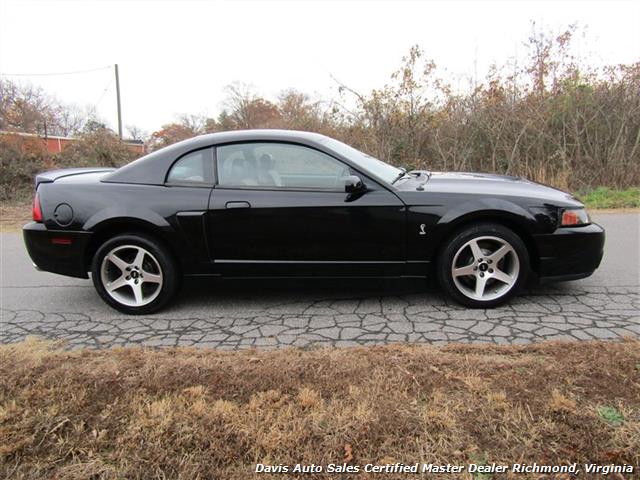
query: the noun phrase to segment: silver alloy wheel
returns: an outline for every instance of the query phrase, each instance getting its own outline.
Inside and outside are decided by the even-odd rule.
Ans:
[[[511,290],[518,280],[520,269],[519,257],[512,245],[504,239],[493,236],[481,236],[468,241],[459,249],[454,257],[451,267],[451,272],[454,283],[461,293],[471,299],[481,301],[491,301],[501,297]]]
[[[148,304],[157,298],[162,288],[163,282],[163,274],[159,262],[148,250],[136,245],[123,245],[113,249],[103,258],[100,271],[102,283],[107,293],[117,302],[130,307],[140,307]]]

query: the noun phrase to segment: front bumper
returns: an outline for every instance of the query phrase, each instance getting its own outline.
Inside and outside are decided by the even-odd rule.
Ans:
[[[92,234],[87,232],[56,230],[49,230],[42,223],[31,222],[23,227],[23,236],[27,250],[34,264],[38,269],[52,273],[81,278],[88,278],[86,258],[86,254]]]
[[[586,277],[592,274],[599,266],[604,252],[605,233],[603,228],[595,223],[583,227],[565,228],[558,228],[554,233],[534,236],[539,258],[538,275],[541,282],[549,281],[572,280]]]

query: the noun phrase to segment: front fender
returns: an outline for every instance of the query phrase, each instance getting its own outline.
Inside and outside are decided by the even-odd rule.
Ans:
[[[448,237],[465,225],[475,222],[483,221],[500,223],[516,231],[528,245],[531,244],[531,236],[541,230],[539,219],[531,212],[522,206],[508,200],[491,198],[468,200],[448,208],[420,206],[410,207],[408,215],[408,261],[430,262],[435,260],[438,252]]]
[[[531,212],[519,205],[511,201],[497,198],[482,198],[484,199],[471,200],[460,204],[447,211],[438,221],[438,225],[456,228],[457,225],[476,219],[495,218],[497,221],[501,219],[514,222],[524,228],[531,232],[536,229],[536,218]]]

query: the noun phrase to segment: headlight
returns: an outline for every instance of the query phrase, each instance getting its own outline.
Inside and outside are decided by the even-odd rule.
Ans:
[[[566,209],[562,211],[560,226],[563,227],[579,226],[589,224],[590,220],[585,208],[578,208],[576,209]]]

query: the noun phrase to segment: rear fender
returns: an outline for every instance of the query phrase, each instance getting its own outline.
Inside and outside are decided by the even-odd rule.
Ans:
[[[85,223],[83,227],[84,231],[95,231],[100,230],[108,223],[114,221],[122,222],[125,221],[139,222],[143,224],[149,224],[160,230],[169,230],[172,228],[165,218],[148,208],[142,207],[137,207],[125,210],[120,207],[108,207],[91,216]]]
[[[154,223],[149,222],[151,215],[147,214],[147,217],[140,216],[139,212],[131,212],[126,216],[111,216],[106,212],[99,215],[106,218],[100,219],[97,215],[93,217],[84,225],[92,227],[88,231],[92,232],[92,238],[85,252],[85,264],[88,271],[93,257],[99,246],[114,235],[129,232],[137,232],[146,234],[152,236],[166,245],[178,261],[177,247],[172,228],[163,218],[156,214],[156,218],[153,218]]]

